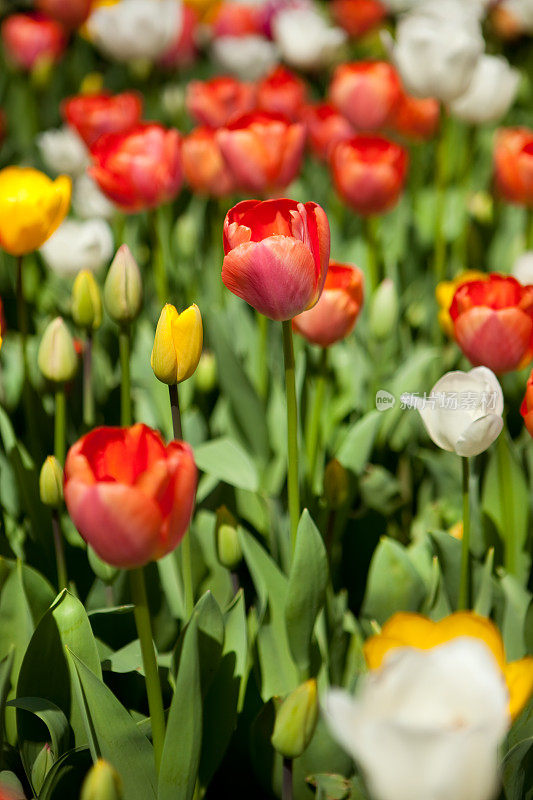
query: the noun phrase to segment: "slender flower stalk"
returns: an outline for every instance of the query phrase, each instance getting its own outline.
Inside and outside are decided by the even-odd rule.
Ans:
[[[257,384],[259,393],[261,397],[266,398],[268,393],[268,364],[267,360],[268,348],[268,335],[269,321],[267,317],[260,313],[256,312],[256,316],[258,335],[258,365]]]
[[[130,426],[132,421],[131,400],[130,369],[130,332],[129,327],[124,326],[119,333],[119,346],[121,369],[121,425],[126,426]]]
[[[468,457],[462,457],[462,489],[463,511],[463,528],[459,594],[457,606],[457,610],[464,610],[468,607],[470,599],[469,574],[470,521],[470,490],[469,486],[470,468]]]
[[[306,435],[306,449],[309,485],[312,492],[314,479],[316,468],[316,463],[319,440],[321,411],[323,407],[326,379],[328,350],[324,347],[321,351],[315,387],[313,402],[308,420],[308,425]]]
[[[445,197],[447,174],[448,146],[448,121],[443,111],[443,114],[439,136],[437,143],[435,180],[435,221],[434,244],[434,259],[433,263],[435,279],[440,283],[446,276],[446,243],[444,233],[444,223]]]
[[[164,304],[169,296],[168,279],[166,269],[164,252],[159,231],[158,216],[158,210],[151,210],[149,214],[152,237],[153,256],[154,278],[157,296],[160,304]]]
[[[92,380],[92,356],[93,336],[89,330],[85,343],[83,354],[83,422],[86,429],[91,429],[94,425],[95,418],[94,399]]]
[[[55,394],[55,416],[54,439],[54,453],[59,463],[63,466],[65,462],[66,436],[66,400],[64,384],[59,384],[56,389]]]
[[[52,509],[52,525],[56,563],[58,582],[58,587],[59,591],[68,587],[68,578],[65,554],[64,551],[63,537],[61,528],[59,512],[57,509]]]
[[[285,370],[287,417],[288,452],[288,500],[291,530],[292,553],[294,551],[300,514],[298,459],[298,435],[297,431],[298,419],[295,379],[295,367],[291,320],[283,321],[283,346]]]
[[[379,218],[375,216],[368,216],[363,218],[364,233],[367,255],[367,271],[371,292],[375,291],[379,283],[380,262],[379,239]]]
[[[284,757],[283,759],[282,772],[282,800],[292,800],[293,796],[293,759]]]
[[[500,487],[500,493],[503,509],[503,517],[505,521],[504,564],[506,571],[512,575],[516,575],[517,568],[516,559],[515,530],[515,518],[513,506],[512,490],[510,484],[510,479],[511,465],[509,452],[505,435],[501,434],[498,440],[497,445],[498,472]]]

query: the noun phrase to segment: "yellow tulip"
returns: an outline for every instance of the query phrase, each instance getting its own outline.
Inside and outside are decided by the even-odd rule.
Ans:
[[[155,375],[161,382],[171,385],[182,382],[191,376],[196,369],[202,352],[203,336],[202,318],[198,306],[194,304],[179,314],[174,306],[166,303],[162,311],[157,325],[151,357],[151,365]]]
[[[468,270],[456,276],[453,280],[438,282],[435,292],[436,299],[439,306],[438,318],[440,326],[449,338],[454,338],[454,326],[449,311],[456,290],[465,283],[475,280],[482,280],[487,279],[488,275],[479,271],[473,270]]]
[[[430,649],[456,638],[466,636],[482,640],[492,652],[501,670],[508,689],[510,698],[509,707],[511,716],[514,720],[525,706],[533,692],[533,656],[528,656],[514,662],[507,662],[502,638],[498,629],[492,621],[473,612],[465,611],[453,613],[439,621],[435,622],[420,614],[403,612],[394,614],[383,626],[380,633],[369,638],[364,645],[364,654],[369,669],[373,670],[379,668],[388,652],[399,647],[412,647],[418,649]]]
[[[215,17],[218,10],[222,4],[220,0],[185,0],[185,4],[197,12],[203,22],[211,22]]]
[[[32,168],[12,166],[0,170],[0,246],[9,253],[15,256],[20,256],[38,249],[54,232],[63,220],[69,209],[71,194],[71,179],[67,176],[59,176],[54,182],[41,172]]]

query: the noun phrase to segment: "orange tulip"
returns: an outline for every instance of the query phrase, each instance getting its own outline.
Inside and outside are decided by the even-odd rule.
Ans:
[[[233,193],[235,189],[233,177],[223,158],[213,129],[206,127],[198,127],[183,139],[181,152],[182,164],[186,181],[194,192],[215,197],[222,197]]]
[[[531,436],[533,436],[533,369],[530,374],[527,382],[525,395],[520,408],[520,412],[524,420],[524,423]]]
[[[399,134],[407,139],[415,141],[426,141],[434,136],[438,128],[440,116],[440,107],[438,101],[432,98],[416,98],[409,95],[402,90],[397,104],[392,114],[390,121],[391,128]]]
[[[358,62],[343,64],[336,68],[330,88],[330,96],[332,101],[357,130],[370,132],[382,129],[389,121],[396,105],[400,100],[401,84],[397,72],[391,64],[381,61]]]
[[[386,7],[378,0],[332,0],[332,6],[333,16],[338,24],[351,36],[356,38],[360,37],[378,27],[386,17],[387,11]]]
[[[501,195],[507,200],[517,204],[529,206],[533,206],[533,130],[523,127],[521,128],[507,128],[499,130],[497,134],[494,152],[494,165],[496,186]]]
[[[354,265],[344,264],[334,261],[330,261],[324,287],[317,303],[313,308],[300,314],[293,319],[293,329],[306,338],[309,342],[325,347],[329,346],[341,340],[350,334],[354,327],[358,316],[363,304],[363,273]]]
[[[298,119],[301,110],[307,99],[307,87],[303,80],[289,70],[282,66],[278,66],[260,81],[257,88],[257,106],[264,111],[283,114],[292,121]]]
[[[345,117],[339,112],[333,104],[327,103],[305,106],[301,111],[300,119],[306,126],[309,145],[316,156],[326,161],[331,148],[339,142],[355,136],[355,130]]]
[[[255,104],[255,88],[252,84],[243,82],[228,76],[219,76],[207,81],[192,81],[188,84],[186,92],[186,107],[193,119],[200,124],[216,128],[224,125],[234,118],[242,115],[251,110]]]
[[[169,553],[177,546],[185,534],[191,518],[196,487],[197,473],[191,449],[186,443],[174,441],[165,446],[158,433],[141,423],[128,428],[101,427],[92,431],[80,439],[69,451],[65,465],[64,494],[68,511],[80,534],[101,559],[114,566],[128,568],[140,567]]]

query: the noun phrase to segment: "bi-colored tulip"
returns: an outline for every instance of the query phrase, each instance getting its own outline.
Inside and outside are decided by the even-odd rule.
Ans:
[[[195,371],[201,356],[203,343],[203,333],[202,318],[198,307],[195,303],[180,313],[170,304],[166,304],[163,308],[157,325],[151,357],[151,365],[155,375],[160,381],[169,385],[180,383],[192,376]]]
[[[332,0],[332,9],[335,20],[350,36],[357,38],[362,36],[380,26],[386,17],[387,11],[386,7],[378,0]]]
[[[305,129],[301,123],[292,123],[283,115],[266,112],[255,111],[240,117],[217,131],[217,139],[223,155],[240,189],[246,192],[265,193],[280,190],[288,186],[296,176],[300,168],[305,144]]]
[[[206,81],[192,81],[187,85],[186,96],[186,107],[191,116],[200,124],[216,128],[227,124],[231,119],[241,116],[251,110],[255,104],[255,88],[251,83],[243,82],[229,76],[218,76]]]
[[[62,115],[65,120],[80,136],[89,148],[102,135],[106,133],[123,132],[139,123],[142,117],[143,103],[141,96],[135,92],[125,92],[114,96],[108,93],[96,94],[82,94],[68,98],[62,104]]]
[[[453,321],[455,338],[463,352],[473,365],[485,365],[498,374],[507,372],[524,366],[531,360],[533,353],[533,286],[522,286],[514,277],[492,274],[485,280],[476,280],[463,283],[455,292],[450,309],[450,315]]]
[[[307,87],[303,80],[280,64],[259,82],[257,89],[257,105],[261,110],[282,114],[292,120],[298,120],[302,108],[307,100]]]
[[[383,213],[393,208],[397,202],[403,189],[407,173],[408,159],[407,151],[396,143],[379,136],[356,135],[351,139],[339,142],[330,152],[330,162],[334,183],[339,193],[352,209],[363,216]]]
[[[224,223],[224,258],[222,270],[222,279],[227,288],[261,313],[275,320],[287,320],[310,308],[317,302],[323,287],[329,262],[330,234],[327,216],[320,206],[312,202],[304,204],[287,199],[265,201],[249,200],[239,203],[227,213]]]
[[[425,650],[462,637],[470,637],[483,641],[490,650],[506,682],[509,694],[508,702],[510,715],[515,719],[528,701],[533,691],[533,656],[528,656],[512,662],[506,660],[504,644],[499,630],[491,620],[470,611],[464,611],[451,614],[436,622],[419,614],[404,612],[396,613],[382,626],[380,634],[375,635],[365,641],[364,654],[368,667],[372,670],[378,669],[392,651],[399,647],[409,647]]]
[[[181,152],[183,170],[185,179],[193,191],[197,193],[217,197],[222,197],[233,193],[235,189],[234,179],[221,153],[214,129],[206,127],[199,127],[183,138]]]
[[[301,111],[300,120],[305,124],[309,145],[314,154],[323,160],[327,160],[330,151],[336,143],[351,138],[355,135],[355,129],[332,103],[320,103],[315,105],[307,105]]]
[[[441,328],[452,340],[454,336],[454,326],[449,312],[452,301],[457,288],[465,283],[474,280],[483,280],[488,278],[488,274],[473,270],[468,270],[458,275],[451,280],[439,282],[435,290],[435,295],[439,308],[438,318]]]
[[[314,307],[293,318],[293,328],[310,342],[325,348],[341,340],[350,334],[354,327],[358,316],[363,304],[363,275],[360,269],[353,265],[330,261],[328,271],[322,292],[318,301]]]
[[[124,211],[132,213],[154,208],[175,198],[182,186],[182,171],[180,153],[181,136],[176,129],[168,129],[156,123],[141,123],[125,132],[104,134],[94,144],[91,149],[93,164],[89,169],[89,174],[98,184],[103,193]]]
[[[440,106],[438,101],[432,98],[420,98],[412,97],[402,90],[389,122],[390,127],[397,133],[409,140],[416,142],[426,141],[432,138],[438,129],[440,117]]]
[[[383,61],[362,61],[343,64],[336,68],[330,88],[331,100],[358,131],[377,131],[385,127],[389,121],[400,98],[401,84],[396,71],[392,65]]]
[[[520,412],[524,420],[524,423],[531,436],[533,436],[533,370],[528,379],[526,387],[526,391],[520,408]]]
[[[528,206],[533,206],[533,130],[524,127],[500,129],[497,134],[494,151],[494,166],[496,187],[505,200],[518,204]]]
[[[36,8],[56,20],[69,29],[74,29],[82,25],[88,16],[92,4],[92,0],[36,0]]]
[[[67,44],[67,39],[64,28],[57,22],[41,13],[37,12],[24,14],[14,14],[4,19],[1,28],[1,37],[6,56],[11,63],[20,68],[28,71],[57,62],[62,56]]]
[[[143,424],[137,424],[128,428],[101,427],[92,431],[80,439],[68,452],[65,467],[64,493],[67,509],[79,533],[103,561],[121,568],[139,567],[162,557],[175,549],[185,534],[191,518],[196,487],[197,473],[191,448],[186,443],[174,441],[165,446],[158,433]]]
[[[42,245],[60,225],[68,211],[71,195],[71,179],[66,176],[59,176],[54,182],[41,172],[31,167],[7,167],[0,171],[0,246],[10,254],[18,256],[34,251]]]

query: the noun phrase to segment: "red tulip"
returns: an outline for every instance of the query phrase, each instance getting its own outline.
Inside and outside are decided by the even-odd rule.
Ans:
[[[88,17],[92,2],[92,0],[37,0],[35,4],[38,9],[62,24],[67,28],[74,29],[80,26]]]
[[[256,111],[237,119],[217,131],[217,139],[223,155],[239,186],[243,191],[264,193],[285,188],[295,177],[300,169],[305,142],[305,129],[301,123],[292,123],[283,115],[266,112]]]
[[[94,165],[87,170],[105,195],[126,212],[135,212],[156,207],[173,199],[179,192],[182,182],[182,170],[180,154],[180,133],[174,129],[168,129],[156,123],[141,123],[125,132],[105,134],[98,139],[90,149]]]
[[[188,84],[186,92],[186,104],[188,112],[199,124],[214,127],[219,127],[225,125],[232,119],[249,111],[255,106],[255,88],[252,84],[243,82],[228,76],[220,76],[207,81],[192,81]]]
[[[199,24],[199,18],[197,12],[187,4],[182,5],[182,25],[174,42],[158,61],[159,65],[166,69],[191,66],[194,62],[197,54],[197,46],[196,37]]]
[[[533,369],[528,379],[526,387],[526,392],[520,408],[520,412],[524,420],[526,428],[532,437],[533,435]]]
[[[66,47],[67,39],[64,28],[56,21],[47,17],[43,14],[37,12],[24,14],[13,14],[4,20],[1,27],[1,33],[3,44],[7,59],[17,67],[27,70],[32,70],[40,64],[55,63],[61,58]]]
[[[496,186],[501,195],[508,201],[519,204],[529,206],[533,205],[533,130],[524,127],[520,128],[507,128],[498,130],[494,152],[494,165]]]
[[[301,112],[301,121],[305,124],[309,143],[312,150],[320,159],[327,160],[331,148],[340,141],[352,138],[355,134],[355,130],[345,117],[332,104],[326,103],[304,106]]]
[[[440,107],[438,101],[432,98],[416,98],[409,95],[402,90],[397,104],[393,112],[390,124],[394,131],[408,139],[415,141],[424,141],[432,138],[435,134],[439,125],[440,113]]]
[[[504,373],[524,366],[531,360],[533,353],[533,286],[523,286],[514,277],[492,274],[485,280],[475,280],[461,284],[455,292],[449,312],[454,326],[454,334],[457,342],[465,355],[474,366],[482,365],[491,369],[496,373]]]
[[[238,2],[223,2],[216,13],[213,25],[213,33],[215,37],[231,36],[235,37],[252,35],[260,33],[260,24],[257,10],[252,4],[248,5]]]
[[[167,447],[156,432],[141,423],[128,428],[108,427],[97,428],[84,436],[69,450],[65,466],[64,493],[67,509],[80,534],[103,561],[121,568],[140,567],[169,553],[177,546],[188,528],[193,508],[197,477],[197,472],[191,448],[184,442],[173,441]]]
[[[62,116],[69,125],[77,131],[89,148],[100,136],[107,133],[123,132],[140,122],[143,109],[142,97],[135,92],[125,92],[117,95],[101,94],[77,95],[65,100],[62,105]]]
[[[336,68],[330,88],[330,96],[332,101],[358,131],[377,131],[387,124],[400,98],[401,86],[400,80],[393,66],[386,62],[370,61],[343,64]]]
[[[336,21],[349,35],[357,38],[378,27],[385,18],[387,13],[385,6],[378,0],[333,0],[332,5],[333,15]]]
[[[219,197],[231,194],[235,190],[233,177],[226,165],[217,142],[214,129],[206,127],[198,127],[182,140],[181,156],[185,179],[194,192]]]
[[[293,329],[303,336],[311,343],[326,347],[341,340],[351,333],[363,304],[363,274],[360,269],[353,265],[330,261],[327,275],[323,290],[318,301],[314,307],[295,317],[292,323]]]
[[[229,211],[224,222],[223,241],[225,255],[222,270],[222,280],[228,289],[267,317],[276,320],[287,320],[313,306],[318,300],[327,274],[330,246],[329,224],[325,213],[320,206],[312,202],[304,204],[288,199],[266,200],[268,201],[247,200],[238,204]]]
[[[362,215],[380,214],[389,210],[396,204],[403,188],[407,172],[408,158],[407,151],[401,146],[382,137],[374,136],[357,135],[350,139],[339,143],[331,149],[330,163],[336,188],[345,201],[358,213]]]
[[[283,114],[291,120],[297,120],[301,110],[307,99],[307,87],[304,81],[289,70],[282,66],[278,66],[259,82],[257,90],[257,105],[261,110]]]

